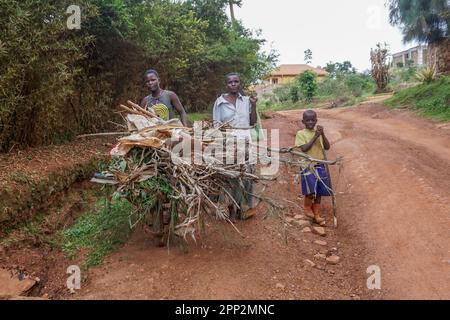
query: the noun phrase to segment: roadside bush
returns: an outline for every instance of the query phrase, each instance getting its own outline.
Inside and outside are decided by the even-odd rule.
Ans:
[[[307,70],[298,76],[297,80],[298,82],[303,96],[306,101],[310,102],[314,97],[317,93],[317,75],[314,71]]]
[[[425,84],[429,84],[437,79],[437,72],[436,67],[427,67],[420,70],[416,73],[416,79],[422,83]]]
[[[291,87],[294,85],[292,84],[283,84],[285,85],[281,85],[275,88],[273,92],[273,102],[279,102],[283,103],[286,102],[291,101]]]
[[[290,88],[290,98],[293,103],[298,102],[300,100],[299,95],[299,87],[294,83]]]
[[[371,94],[375,92],[376,86],[373,80],[370,75],[364,74],[351,74],[346,76],[345,81],[346,86],[348,87],[354,97],[360,97],[366,94]]]
[[[336,78],[327,77],[326,79],[318,84],[318,96],[321,97],[334,97],[332,98],[353,97],[351,96],[358,98],[364,95],[371,94],[375,91],[375,84],[370,75],[366,74],[357,73],[353,74],[348,74],[340,76]]]
[[[406,106],[416,110],[422,114],[439,120],[450,121],[450,77],[448,76],[435,81],[433,81],[427,84],[426,83],[410,88],[402,90],[394,95],[393,97],[386,101],[386,104],[395,107]]]
[[[343,101],[347,101],[348,104],[357,103],[359,98],[363,96],[373,94],[376,87],[374,82],[370,75],[371,74],[355,73],[350,73],[346,74],[341,74],[336,77],[327,76],[322,82],[316,82],[317,86],[314,96],[320,100],[325,100],[330,99]],[[280,103],[284,104],[289,103],[296,103],[299,101],[304,100],[309,103],[311,100],[306,99],[300,83],[300,76],[297,80],[289,84],[281,85],[274,89],[273,93],[264,98],[272,104]]]
[[[410,67],[400,69],[398,74],[399,78],[399,80],[405,83],[412,82],[416,81],[415,77],[418,70],[419,69],[415,66],[408,66]]]
[[[362,96],[365,83],[364,79],[356,75],[348,75],[345,80],[345,83],[351,92],[353,96],[357,97],[361,97]]]
[[[350,95],[350,91],[345,82],[340,79],[336,79],[328,77],[318,84],[318,95],[324,97],[341,97]]]
[[[72,32],[66,29],[64,14],[71,1],[12,1],[0,0],[0,75],[0,151],[5,150],[14,144],[21,143],[35,144],[41,142],[56,140],[64,135],[72,135],[71,130],[66,130],[66,125],[74,120],[72,107],[66,104],[68,97],[76,94],[75,90],[77,79],[81,72],[77,65],[86,58],[83,48],[93,43],[94,39],[90,36],[78,31]],[[85,7],[86,20],[94,14],[86,3]]]
[[[81,0],[75,3],[81,7],[82,21],[81,30],[68,30],[66,9],[74,2],[69,0],[0,0],[0,152],[6,152],[14,146],[21,147],[63,142],[81,133],[97,132],[111,129],[108,120],[117,121],[116,106],[126,100],[140,101],[145,94],[142,85],[142,76],[146,69],[153,68],[160,72],[163,87],[177,92],[183,104],[191,111],[208,110],[219,93],[224,90],[224,75],[232,71],[241,73],[244,83],[250,85],[271,69],[276,59],[276,54],[261,52],[264,40],[243,27],[238,21],[233,29],[226,13],[229,4],[228,0],[188,0],[184,1],[160,0],[131,1],[127,0]]]

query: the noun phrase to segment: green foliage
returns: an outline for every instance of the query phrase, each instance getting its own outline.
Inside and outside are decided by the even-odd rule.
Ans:
[[[225,86],[224,75],[230,72],[239,72],[245,87],[255,83],[274,68],[277,56],[275,52],[263,52],[261,49],[265,42],[260,36],[260,30],[253,33],[237,21],[232,25],[226,14],[229,4],[229,0],[188,0],[183,3],[186,10],[193,12],[196,18],[207,22],[207,28],[205,32],[205,44],[204,49],[192,62],[192,66],[186,72],[182,81],[173,83],[173,88],[181,95],[185,104],[190,106],[190,110],[196,112],[210,109],[215,98],[223,91]],[[236,5],[240,5],[240,1],[232,1]]]
[[[328,77],[323,81],[319,83],[318,88],[318,96],[321,97],[344,98],[349,97],[347,98],[355,97],[355,98],[367,95],[373,94],[375,90],[375,84],[373,80],[369,74],[363,74],[357,73],[355,74],[351,73],[346,75],[343,75],[337,78]]]
[[[188,122],[189,122],[191,126],[196,122],[199,121],[212,120],[212,116],[210,112],[201,112],[199,113],[189,113],[188,116]]]
[[[303,96],[304,96],[305,100],[309,102],[313,99],[317,92],[317,75],[314,71],[307,70],[298,76],[297,80],[299,84]]]
[[[291,84],[284,84],[276,87],[273,92],[273,97],[275,101],[273,102],[284,102],[291,101],[291,88],[292,86],[296,86],[297,88],[297,84],[295,83]]]
[[[2,49],[0,55],[0,151],[9,147],[14,143],[27,142],[31,144],[41,142],[46,142],[54,139],[63,132],[68,135],[72,133],[64,127],[67,122],[72,120],[67,110],[66,100],[67,96],[74,94],[76,78],[81,72],[76,65],[86,57],[82,49],[94,41],[91,36],[67,30],[65,12],[71,1],[18,1],[0,0],[0,41]],[[84,11],[87,19],[95,14],[90,6],[84,2]]]
[[[172,238],[178,221],[178,203],[174,192],[167,178],[159,175],[142,182],[137,182],[120,192],[116,192],[110,197],[104,197],[96,203],[94,209],[87,212],[77,220],[75,224],[67,229],[62,231],[59,240],[64,252],[73,258],[80,252],[86,253],[84,264],[88,267],[99,265],[108,254],[116,249],[127,241],[132,231],[140,222],[147,221],[147,217],[152,217],[155,232],[160,231],[163,206],[167,201],[171,204],[171,222],[169,231]],[[137,164],[141,161],[142,149],[136,148],[131,151],[129,163],[120,158],[113,158],[108,169],[128,173],[133,164]],[[144,162],[148,160],[147,156],[143,158]]]
[[[434,43],[442,40],[450,35],[450,2],[447,0],[389,0],[390,20],[391,24],[399,26],[403,33],[404,41],[407,42],[415,40],[421,42]]]
[[[370,88],[369,82],[362,76],[355,74],[349,74],[345,79],[345,84],[349,89],[354,97],[361,97],[363,94],[364,90]]]
[[[424,84],[429,84],[437,79],[437,72],[436,67],[427,67],[420,70],[416,73],[416,77],[418,81],[422,82]]]
[[[143,182],[138,183],[133,189],[125,190],[119,196],[124,197],[134,205],[136,209],[130,218],[132,226],[134,226],[145,219],[155,209],[159,214],[165,201],[170,202],[172,206],[176,206],[177,201],[173,190],[167,178],[160,176],[162,177],[154,177]],[[159,215],[155,215],[153,218],[158,219]],[[155,222],[154,227],[158,226]],[[173,228],[171,232],[175,231]]]
[[[416,81],[416,75],[418,70],[416,66],[412,65],[413,66],[405,67],[401,67],[393,69],[390,76],[391,76],[391,81],[395,83],[407,83]]]
[[[224,86],[223,76],[230,71],[241,72],[245,84],[252,84],[273,67],[276,57],[274,52],[265,53],[261,49],[265,42],[258,32],[252,33],[237,22],[232,29],[226,13],[228,0],[190,0],[186,1],[158,0],[80,0],[76,4],[81,6],[82,16],[81,30],[68,30],[66,24],[66,8],[74,2],[67,0],[0,0],[0,110],[0,151],[7,151],[15,144],[20,146],[58,143],[70,139],[77,134],[111,130],[108,120],[119,121],[113,112],[117,105],[127,100],[140,101],[147,93],[143,91],[142,76],[145,70],[153,68],[160,72],[163,87],[176,91],[185,106],[192,111],[208,109]]]
[[[374,93],[376,87],[374,81],[369,73],[357,73],[350,62],[347,61],[341,64],[328,63],[328,67],[333,66],[335,70],[322,81],[316,82],[317,90],[313,97],[316,96],[316,102],[331,100],[339,100],[348,104],[357,103],[362,97],[370,95]],[[304,102],[311,103],[311,99],[307,99],[305,93],[301,88],[300,76],[296,81],[286,84],[278,86],[274,89],[273,93],[267,96],[264,104],[259,106],[262,111],[267,110],[281,110],[295,108],[305,107]],[[296,102],[303,100],[303,105]],[[312,75],[307,77],[312,79]]]
[[[73,257],[81,250],[87,250],[87,255],[85,263],[87,267],[99,265],[107,254],[114,250],[126,242],[131,232],[129,221],[129,217],[133,209],[130,203],[126,200],[113,198],[111,202],[105,198],[96,204],[95,209],[85,214],[72,226],[62,232],[61,236],[63,251]]]
[[[290,88],[290,98],[293,103],[298,102],[300,100],[299,95],[299,87],[295,85],[292,85]]]
[[[356,69],[355,69],[350,61],[345,61],[342,63],[337,62],[335,63],[331,62],[327,63],[326,67],[324,69],[328,72],[328,76],[332,78],[335,78],[344,76],[350,74],[356,74]]]
[[[131,228],[133,228],[143,221],[153,218],[153,225],[156,232],[161,232],[162,225],[161,220],[164,205],[170,204],[172,211],[171,225],[169,231],[169,236],[173,236],[175,232],[175,228],[178,217],[176,208],[178,203],[177,196],[172,188],[169,178],[161,175],[150,177],[144,181],[129,184],[113,195],[118,199],[123,198],[132,204],[134,209],[129,218]],[[150,165],[156,154],[135,146],[131,151],[127,158],[116,157],[112,159],[108,172],[123,173],[125,176],[134,174],[136,169],[142,165]]]
[[[391,106],[395,107],[408,106],[418,111],[422,114],[436,119],[450,121],[450,77],[446,77],[428,84],[424,84],[403,90],[397,93],[390,99],[386,103]]]
[[[350,95],[350,91],[348,87],[346,86],[346,82],[341,79],[337,79],[330,77],[326,77],[318,86],[318,94],[319,96],[328,97],[334,97],[338,98]]]
[[[411,67],[415,65],[415,61],[410,59],[406,61],[406,67]]]
[[[26,173],[17,171],[11,174],[10,173],[9,179],[12,181],[22,184],[33,184],[34,182]]]
[[[289,110],[308,109],[313,109],[317,107],[320,103],[320,101],[313,101],[309,103],[301,100],[297,101],[299,102],[294,103],[289,100],[285,102],[280,102],[273,100],[268,100],[259,102],[258,107],[262,119],[266,118],[265,112],[273,112]]]

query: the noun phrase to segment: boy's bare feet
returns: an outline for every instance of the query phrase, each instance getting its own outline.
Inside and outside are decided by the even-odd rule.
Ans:
[[[313,204],[312,210],[314,214],[314,222],[320,225],[321,226],[325,226],[326,224],[326,223],[325,219],[321,218],[320,214],[321,212],[321,205],[317,203]]]
[[[304,205],[305,215],[308,217],[312,219],[314,219],[313,206],[313,200],[311,198],[307,197],[305,197],[304,200]]]
[[[255,208],[251,209],[250,209],[245,212],[241,215],[241,219],[243,220],[247,220],[255,216],[256,214],[257,213]]]
[[[311,213],[313,212],[309,210],[305,210],[305,216],[311,219],[314,219],[315,217],[313,213]]]
[[[326,226],[326,220],[322,218],[318,217],[315,217],[314,220],[315,223],[321,226]]]

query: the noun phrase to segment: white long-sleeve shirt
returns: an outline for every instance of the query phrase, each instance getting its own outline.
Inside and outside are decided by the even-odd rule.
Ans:
[[[236,101],[236,107],[222,96],[220,96],[216,101],[213,108],[213,116],[214,126],[217,127],[225,123],[227,123],[234,128],[233,133],[237,136],[243,138],[250,138],[250,130],[248,129],[250,126],[250,117],[251,107],[250,98],[246,96],[239,94]],[[239,130],[239,128],[247,128],[245,129]]]

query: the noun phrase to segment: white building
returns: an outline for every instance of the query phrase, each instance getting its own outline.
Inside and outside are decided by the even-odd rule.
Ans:
[[[425,45],[420,45],[409,49],[392,55],[392,63],[391,63],[393,67],[399,67],[406,66],[410,64],[417,67],[426,66],[428,63],[428,47]]]

